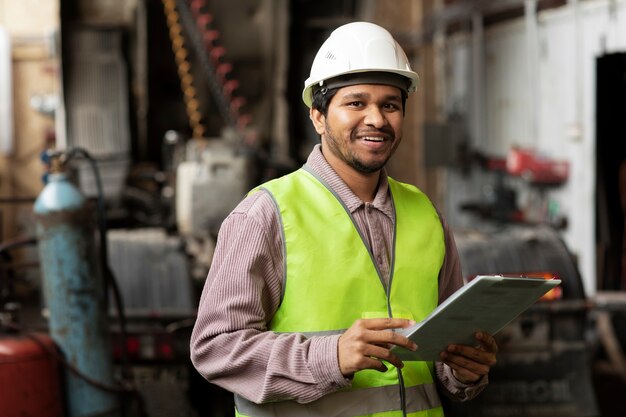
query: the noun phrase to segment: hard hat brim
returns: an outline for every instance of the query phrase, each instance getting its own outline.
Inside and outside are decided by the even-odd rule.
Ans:
[[[314,80],[310,78],[305,81],[305,87],[302,93],[302,99],[306,106],[311,108],[313,99],[313,91],[316,86],[323,86],[327,81],[351,74],[374,73],[386,73],[400,75],[408,79],[407,87],[403,90],[408,94],[416,91],[419,80],[418,74],[413,71],[394,69],[387,70],[379,68],[372,68],[370,69],[363,69],[348,71],[333,75],[333,77]],[[355,77],[355,82],[343,82],[337,86],[344,86],[362,84],[381,84],[390,85],[401,88],[396,82],[390,82],[388,78],[373,79],[365,81],[363,78]],[[332,83],[330,87],[333,88]]]

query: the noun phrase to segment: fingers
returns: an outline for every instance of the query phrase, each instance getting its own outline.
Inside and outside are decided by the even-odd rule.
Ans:
[[[451,367],[455,376],[462,382],[474,382],[489,373],[491,367],[496,364],[496,356],[498,348],[494,338],[490,334],[483,332],[477,332],[476,337],[480,344],[478,347],[474,347],[462,345],[452,345],[448,346],[447,350],[441,354],[442,361]]]
[[[445,362],[452,366],[454,365],[479,375],[484,375],[488,373],[491,366],[495,365],[495,355],[483,352],[475,348],[455,346],[449,348],[442,356]]]
[[[339,338],[338,353],[340,369],[344,375],[348,376],[359,370],[368,369],[375,369],[384,372],[387,368],[382,361],[386,361],[399,368],[403,367],[402,361],[390,351],[391,346],[396,345],[412,350],[417,348],[416,344],[398,333],[389,330],[391,329],[409,327],[413,322],[402,319],[383,319],[366,319],[358,320]]]
[[[485,365],[489,367],[495,365],[498,348],[494,338],[489,334],[485,332],[477,332],[475,337],[479,342],[479,346],[475,347],[464,345],[449,345],[447,348],[447,352],[455,354],[457,356],[461,356],[473,362]]]
[[[363,319],[356,321],[352,327],[356,332],[360,332],[362,339],[369,344],[373,344],[390,348],[394,345],[400,346],[410,350],[417,350],[417,345],[412,341],[399,333],[389,330],[408,327],[415,323],[411,321],[403,319]]]
[[[498,350],[497,344],[493,336],[485,332],[477,332],[476,337],[480,342],[484,350],[492,353],[497,354]]]
[[[456,378],[460,381],[465,383],[469,383],[477,381],[483,376],[488,374],[491,366],[464,356],[468,352],[455,353],[453,348],[441,354],[442,361],[448,365],[452,370]]]
[[[389,329],[404,328],[409,327],[415,324],[415,321],[405,319],[395,318],[374,318],[370,319],[364,319],[358,320],[353,324],[356,326],[361,326],[368,329],[373,330],[384,330]]]
[[[477,373],[470,371],[467,369],[453,364],[449,364],[450,367],[455,378],[459,381],[466,384],[470,384],[475,382],[479,380],[484,374]]]
[[[390,352],[388,348],[372,345],[364,344],[362,352],[356,355],[358,366],[362,369],[375,369],[381,371],[385,371],[388,369],[382,361],[385,361],[398,368],[402,368],[404,366],[403,362]]]

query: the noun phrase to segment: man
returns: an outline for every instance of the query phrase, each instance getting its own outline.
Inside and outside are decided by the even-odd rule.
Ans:
[[[321,138],[302,169],[256,188],[239,204],[222,225],[210,271],[204,288],[191,341],[191,358],[198,371],[210,381],[235,393],[236,413],[242,416],[443,416],[438,390],[459,401],[472,398],[485,387],[488,371],[495,362],[497,348],[492,336],[478,332],[476,346],[449,346],[437,363],[400,360],[389,351],[393,344],[415,350],[417,345],[391,329],[407,327],[423,318],[462,284],[459,261],[452,235],[428,199],[414,187],[388,179],[384,166],[400,143],[406,96],[415,90],[418,79],[401,48],[383,27],[358,21],[336,29],[318,51],[303,93],[303,100],[310,108],[311,121]]]

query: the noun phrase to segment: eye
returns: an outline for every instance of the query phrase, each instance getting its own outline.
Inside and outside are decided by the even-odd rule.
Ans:
[[[351,107],[361,107],[363,106],[363,102],[359,101],[351,101],[345,104],[348,106]]]
[[[388,111],[399,111],[400,109],[400,105],[397,103],[387,103],[383,105],[383,108]]]

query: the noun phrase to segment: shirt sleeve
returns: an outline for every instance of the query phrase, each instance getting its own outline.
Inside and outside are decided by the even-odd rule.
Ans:
[[[453,233],[444,218],[440,216],[444,230],[445,248],[445,255],[439,278],[439,305],[444,301],[464,284],[459,254],[454,239]],[[455,378],[450,367],[442,362],[437,362],[435,368],[436,373],[439,384],[444,394],[455,401],[466,401],[474,398],[485,389],[488,383],[488,375],[484,376],[474,383],[466,384],[460,381]]]
[[[220,230],[212,263],[200,299],[197,317],[190,341],[190,353],[192,362],[200,374],[209,381],[256,403],[287,400],[307,403],[351,384],[340,372],[337,355],[338,335],[308,338],[300,334],[280,334],[268,331],[268,323],[280,303],[283,274],[282,241],[277,213],[272,200],[265,192],[258,192],[246,198],[225,220]]]

